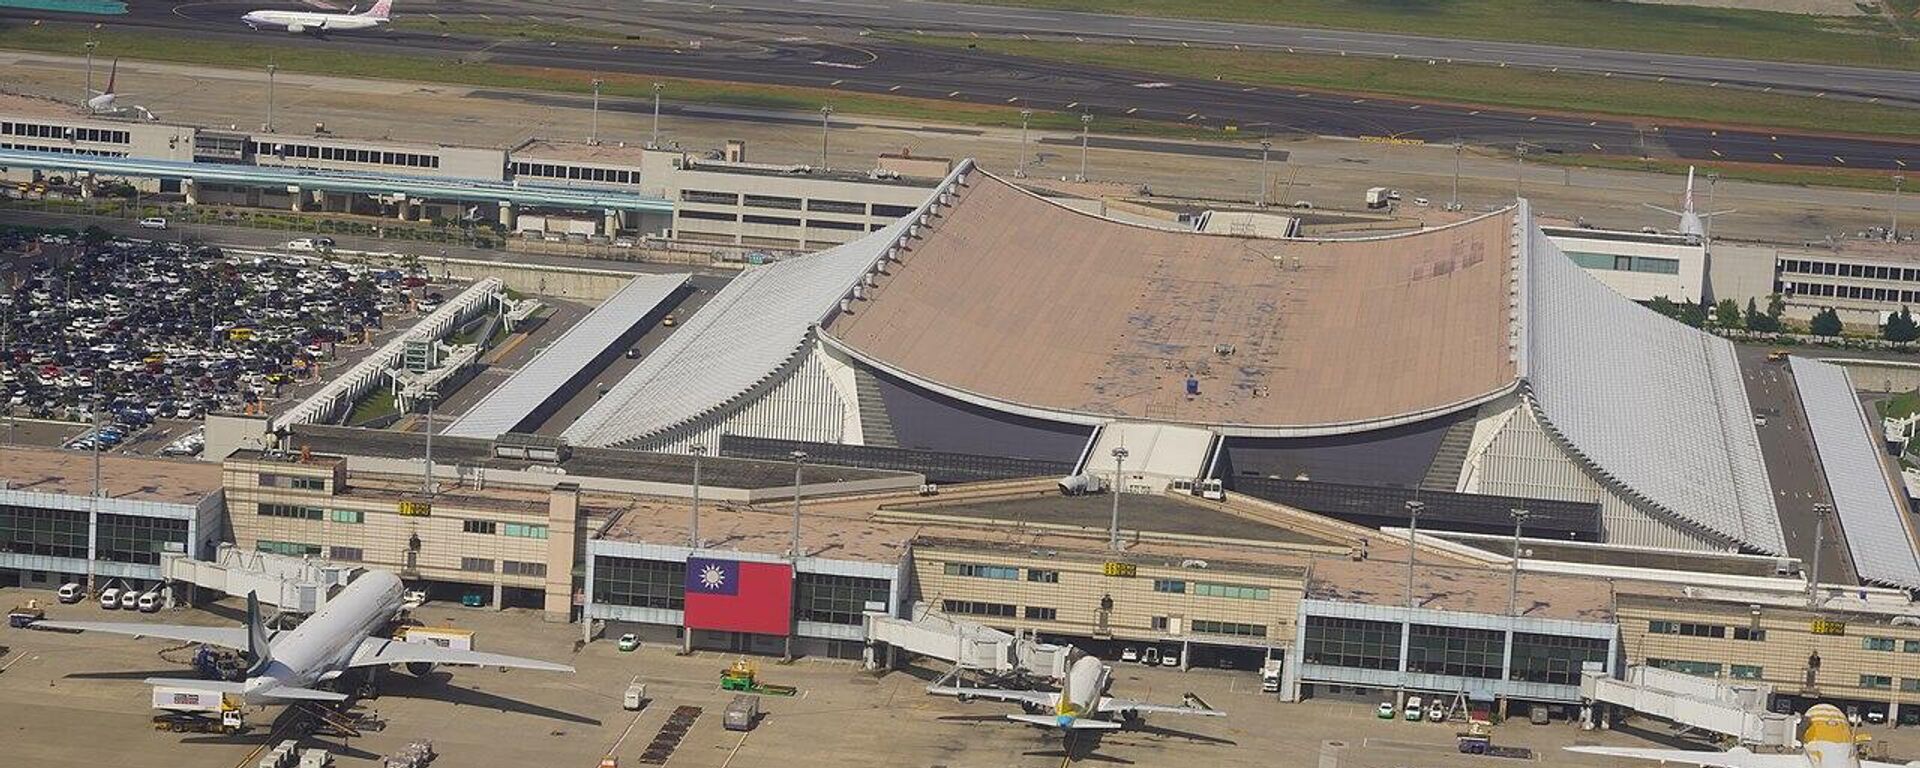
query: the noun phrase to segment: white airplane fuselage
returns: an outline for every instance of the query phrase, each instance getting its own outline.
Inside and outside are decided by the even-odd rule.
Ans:
[[[295,629],[272,640],[270,644],[270,663],[246,682],[246,692],[250,694],[279,686],[307,688],[318,682],[331,679],[347,669],[353,657],[365,640],[389,624],[400,611],[404,586],[398,576],[385,571],[370,571],[352,582],[320,610]]]
[[[1111,672],[1109,667],[1093,656],[1081,656],[1069,669],[1060,692],[1055,714],[1061,727],[1067,728],[1074,719],[1096,713],[1099,700],[1106,690]]]
[[[253,28],[278,28],[297,33],[304,32],[338,32],[371,29],[387,23],[388,19],[362,15],[296,11],[258,10],[243,15],[242,20]]]

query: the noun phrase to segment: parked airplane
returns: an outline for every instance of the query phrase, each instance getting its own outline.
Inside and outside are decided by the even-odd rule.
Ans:
[[[1700,239],[1706,236],[1706,221],[1712,217],[1734,213],[1734,209],[1701,213],[1696,211],[1694,199],[1694,166],[1689,166],[1686,185],[1681,209],[1677,211],[1658,206],[1647,204],[1648,208],[1679,217],[1678,233],[1689,238]]]
[[[117,71],[117,57],[111,66],[109,81],[104,91],[87,91],[92,95],[83,103],[90,113],[110,115],[135,113],[147,120],[159,119],[143,106],[135,105],[121,107],[116,104],[118,95],[116,91]]]
[[[388,23],[392,0],[379,0],[367,11],[355,13],[351,8],[346,13],[334,13],[276,10],[257,10],[246,13],[242,18],[243,22],[256,30],[265,27],[283,28],[290,33],[320,33],[342,31],[356,31],[375,28]]]
[[[1805,712],[1806,725],[1801,738],[1803,749],[1800,753],[1756,754],[1740,746],[1722,753],[1687,750],[1585,746],[1566,747],[1567,751],[1722,768],[1906,768],[1909,764],[1861,760],[1857,754],[1854,730],[1844,713],[1832,704],[1817,704]]]
[[[1223,711],[1191,706],[1167,706],[1111,697],[1104,695],[1111,681],[1111,668],[1093,656],[1081,656],[1070,667],[1058,693],[931,685],[928,693],[956,697],[962,700],[980,698],[1017,702],[1026,713],[1005,715],[1008,720],[1044,727],[1059,729],[1068,734],[1078,730],[1117,730],[1137,721],[1145,713],[1215,716],[1225,716]],[[1124,722],[1117,722],[1106,718],[1118,714]]]
[[[270,633],[261,622],[257,597],[248,593],[246,625],[240,628],[137,623],[41,621],[35,627],[103,632],[205,644],[244,651],[251,663],[242,682],[149,678],[147,684],[238,694],[252,704],[301,700],[344,701],[344,694],[311,687],[334,680],[351,669],[402,664],[419,673],[436,664],[512,667],[572,673],[574,668],[558,663],[399,641],[373,635],[390,624],[401,609],[403,586],[399,577],[387,571],[371,571],[352,582],[320,610],[291,631]]]

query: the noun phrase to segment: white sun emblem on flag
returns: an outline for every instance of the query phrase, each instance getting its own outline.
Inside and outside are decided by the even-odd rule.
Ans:
[[[720,566],[710,564],[703,569],[699,576],[701,584],[704,588],[711,590],[717,590],[725,585],[725,572]]]

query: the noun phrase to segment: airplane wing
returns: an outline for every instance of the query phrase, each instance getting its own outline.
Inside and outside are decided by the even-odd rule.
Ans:
[[[1189,706],[1169,706],[1112,697],[1102,697],[1096,706],[1099,712],[1107,713],[1124,712],[1213,716],[1225,716],[1225,711]]]
[[[1743,748],[1737,748],[1724,752],[1645,748],[1623,748],[1592,746],[1573,746],[1563,748],[1571,752],[1658,761],[1662,763],[1678,763],[1716,768],[1809,768],[1813,764],[1805,753],[1757,754]]]
[[[929,686],[928,693],[935,695],[986,699],[1024,703],[1049,708],[1056,707],[1058,693],[965,687]]]
[[[435,645],[398,641],[388,638],[371,637],[363,641],[350,663],[350,667],[381,666],[406,663],[422,663],[520,668],[571,673],[575,671],[571,666],[540,660],[474,651],[445,648]]]
[[[223,627],[157,624],[126,622],[77,622],[45,620],[34,622],[33,627],[43,628],[98,632],[208,644],[230,649],[243,650],[248,649],[248,633],[244,627]]]
[[[1064,724],[1056,715],[1039,715],[1007,714],[1006,718],[1011,721],[1049,728],[1061,728],[1065,730],[1118,730],[1124,727],[1121,723],[1102,720],[1091,720],[1083,718],[1073,718],[1066,720]]]

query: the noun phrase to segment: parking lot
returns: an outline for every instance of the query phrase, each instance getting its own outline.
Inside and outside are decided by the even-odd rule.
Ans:
[[[93,402],[101,405],[99,433],[89,429],[65,443],[73,448],[116,448],[159,419],[196,420],[208,412],[269,412],[274,404],[317,386],[323,368],[365,352],[393,320],[431,310],[441,292],[422,274],[329,262],[311,257],[268,258],[222,254],[218,249],[128,240],[87,243],[57,235],[0,234],[0,253],[5,253],[12,290],[0,298],[0,407],[18,418],[91,423]],[[143,445],[141,453],[163,452],[163,445]],[[182,434],[170,428],[168,442]]]
[[[686,767],[965,766],[1060,766],[1068,762],[1056,734],[1007,722],[1001,716],[1018,708],[985,701],[966,703],[927,695],[923,688],[945,668],[937,662],[876,676],[847,661],[753,659],[763,680],[799,687],[797,697],[766,697],[759,727],[745,733],[724,730],[721,715],[732,695],[718,689],[719,672],[737,657],[708,651],[680,657],[673,648],[648,644],[624,654],[608,639],[574,650],[580,627],[542,622],[536,614],[431,603],[418,613],[428,625],[473,629],[476,649],[562,661],[577,666],[576,675],[474,669],[436,670],[422,679],[400,671],[382,676],[383,695],[357,703],[357,714],[375,714],[386,726],[356,738],[316,737],[305,743],[339,753],[338,766],[370,766],[415,738],[432,739],[441,756],[435,765],[481,768],[592,766],[609,753],[631,768],[678,707],[701,708],[665,765]],[[1316,765],[1324,751],[1335,751],[1339,768],[1465,768],[1508,765],[1628,766],[1634,763],[1558,751],[1572,744],[1657,745],[1638,735],[1580,730],[1560,721],[1538,727],[1519,720],[1494,728],[1495,743],[1533,749],[1533,760],[1460,755],[1453,748],[1456,724],[1376,719],[1372,700],[1317,700],[1287,705],[1261,693],[1252,672],[1190,671],[1116,663],[1113,695],[1176,703],[1189,691],[1229,714],[1223,718],[1153,717],[1144,729],[1114,732],[1072,758],[1074,764],[1250,766]],[[161,652],[174,644],[123,637],[1,629],[0,698],[13,703],[5,725],[11,760],[33,766],[239,766],[257,746],[284,737],[259,727],[241,737],[184,735],[151,730],[145,676],[180,675],[189,654]],[[164,611],[156,615],[109,613],[90,606],[54,606],[53,614],[66,619],[222,624],[232,620],[201,610]],[[636,713],[622,709],[621,695],[634,679],[648,684],[649,705]],[[1910,755],[1916,740],[1903,731],[1870,727],[1875,739],[1893,740],[1895,756]],[[10,604],[48,592],[5,589],[0,598]],[[269,707],[247,715],[258,726],[268,726],[281,707]]]

